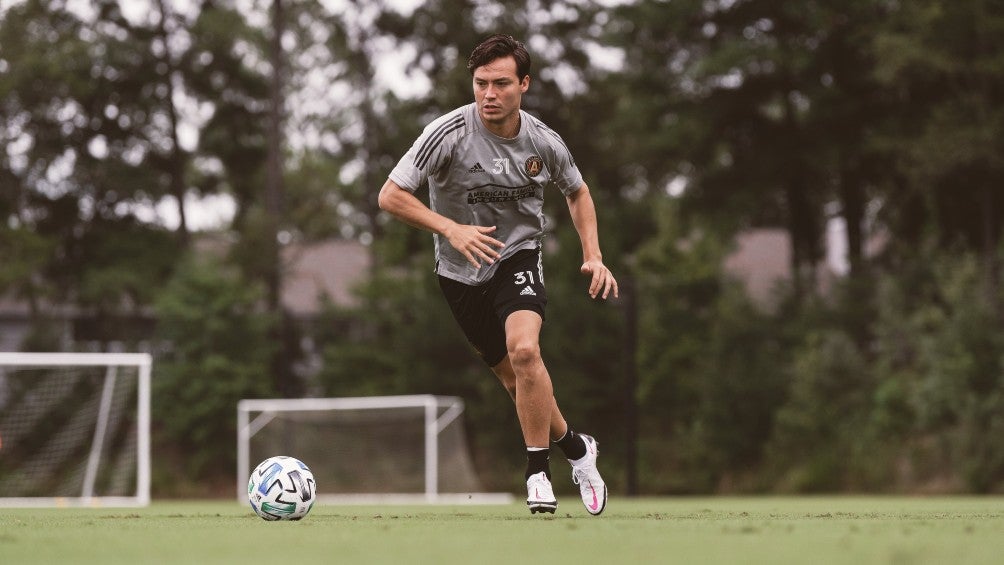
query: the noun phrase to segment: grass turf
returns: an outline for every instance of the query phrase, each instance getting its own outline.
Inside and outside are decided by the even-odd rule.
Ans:
[[[266,522],[253,515],[249,507],[230,501],[156,502],[142,509],[0,509],[0,562],[7,563],[297,563],[434,563],[438,565],[533,562],[585,564],[656,563],[843,563],[859,565],[867,563],[999,563],[1004,561],[1004,497],[783,497],[631,499],[614,497],[601,517],[588,516],[577,500],[562,500],[556,515],[531,516],[524,506],[317,506],[302,522]]]

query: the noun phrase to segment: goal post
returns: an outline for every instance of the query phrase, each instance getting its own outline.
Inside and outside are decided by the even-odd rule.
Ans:
[[[317,482],[317,501],[328,504],[415,503],[444,503],[505,504],[514,500],[510,493],[483,493],[466,446],[462,418],[464,403],[459,397],[427,395],[281,399],[247,399],[239,401],[237,413],[237,499],[246,504],[249,473],[255,464],[271,456],[284,455],[296,457],[310,468]]]
[[[46,353],[0,352],[0,507],[50,507],[71,506],[130,507],[147,506],[150,501],[150,406],[152,357],[144,353]]]

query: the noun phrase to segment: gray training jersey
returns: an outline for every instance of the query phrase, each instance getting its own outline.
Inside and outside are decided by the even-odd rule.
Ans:
[[[546,221],[543,211],[544,189],[552,184],[566,196],[582,187],[582,177],[561,137],[537,119],[520,110],[521,124],[519,135],[512,139],[499,138],[485,128],[478,114],[476,105],[472,103],[457,109],[433,121],[423,132],[389,175],[390,180],[412,193],[428,181],[432,210],[461,224],[498,227],[490,236],[506,244],[500,251],[502,260],[520,250],[537,246],[545,231]],[[435,234],[436,273],[465,284],[478,285],[491,278],[499,262],[476,268],[442,236]]]

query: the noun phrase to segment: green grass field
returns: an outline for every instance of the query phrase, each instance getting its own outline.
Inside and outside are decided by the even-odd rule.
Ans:
[[[0,509],[0,563],[360,563],[511,564],[523,562],[587,564],[672,563],[829,563],[952,564],[1004,562],[1004,497],[905,498],[901,497],[796,497],[627,499],[614,497],[602,517],[589,517],[576,500],[565,497],[554,517],[531,516],[521,504],[502,506],[317,506],[302,522],[266,522],[253,515],[249,508],[232,501],[156,502],[143,509]]]

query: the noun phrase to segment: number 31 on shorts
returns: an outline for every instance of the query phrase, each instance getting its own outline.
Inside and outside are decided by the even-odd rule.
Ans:
[[[532,285],[535,284],[535,281],[533,272],[528,270],[529,271],[524,271],[518,272],[514,274],[515,280],[515,285],[524,285],[528,283]]]

